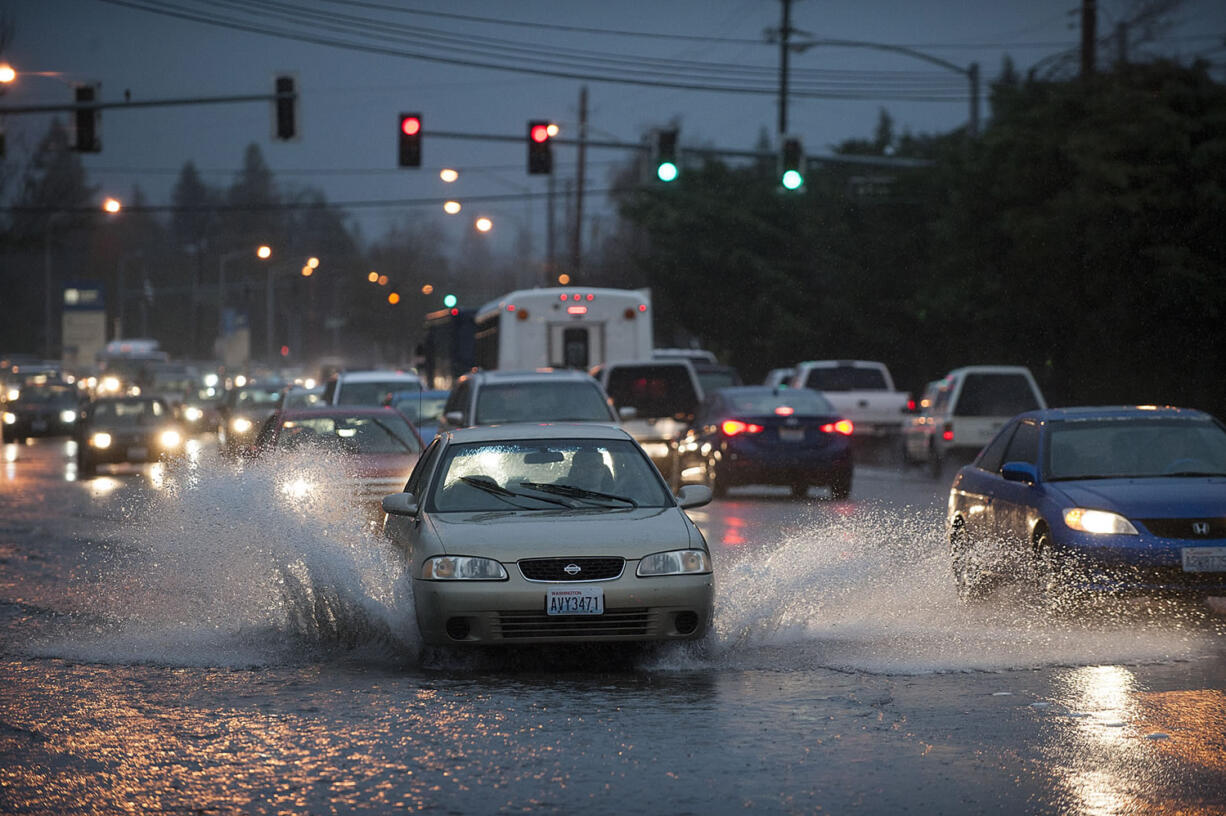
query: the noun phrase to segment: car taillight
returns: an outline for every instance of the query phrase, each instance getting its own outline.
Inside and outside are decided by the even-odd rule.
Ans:
[[[952,442],[954,439],[954,431],[951,423],[946,423],[943,428],[942,437],[945,442]]]
[[[721,426],[722,432],[727,436],[732,437],[744,432],[752,434],[760,433],[764,428],[759,425],[751,423],[746,423],[739,420],[725,420]]]
[[[845,435],[851,435],[854,430],[853,422],[843,419],[833,423],[827,423],[821,427],[822,432],[827,433],[839,433]]]

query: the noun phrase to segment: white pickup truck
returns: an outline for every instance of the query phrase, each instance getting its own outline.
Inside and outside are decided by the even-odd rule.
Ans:
[[[910,399],[909,393],[895,390],[892,378],[886,366],[879,362],[855,360],[818,360],[797,363],[790,387],[804,387],[822,392],[838,412],[853,423],[855,437],[884,437],[900,434]]]

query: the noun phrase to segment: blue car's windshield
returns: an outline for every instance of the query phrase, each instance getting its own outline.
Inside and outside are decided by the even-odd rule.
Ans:
[[[1156,476],[1226,475],[1226,432],[1214,421],[1202,419],[1157,418],[1129,418],[1113,420],[1073,421],[1053,424],[1049,433],[1044,465],[1044,478],[1051,480],[1090,478],[1118,478]]]

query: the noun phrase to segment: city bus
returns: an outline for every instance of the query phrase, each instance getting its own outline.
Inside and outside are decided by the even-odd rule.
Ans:
[[[586,369],[597,364],[615,360],[651,359],[653,343],[650,291],[572,286],[513,291],[479,309],[475,318],[477,365],[487,369],[530,369],[544,367]]]

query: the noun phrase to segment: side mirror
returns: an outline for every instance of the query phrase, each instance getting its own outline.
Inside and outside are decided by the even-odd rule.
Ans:
[[[412,493],[401,492],[385,496],[381,503],[384,511],[390,515],[405,516],[417,516],[419,512],[418,502]]]
[[[683,486],[678,490],[677,495],[678,502],[683,509],[701,507],[711,502],[713,494],[711,488],[705,485],[692,484]]]
[[[623,406],[618,408],[617,412],[622,421],[634,419],[637,415],[637,408],[633,406]]]
[[[460,411],[450,411],[443,414],[444,424],[456,428],[461,427],[463,423],[463,413]]]
[[[1001,475],[1006,481],[1030,484],[1035,484],[1038,480],[1037,469],[1029,463],[1014,461],[1004,463],[1001,469]]]

